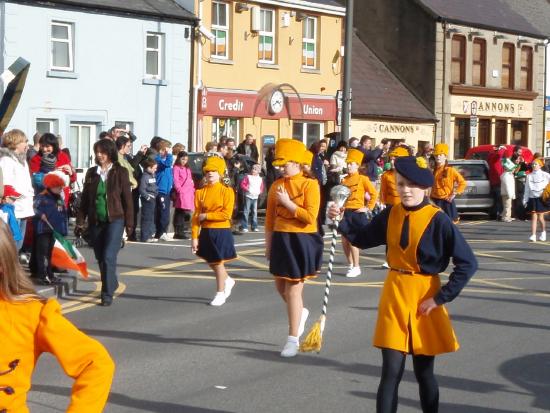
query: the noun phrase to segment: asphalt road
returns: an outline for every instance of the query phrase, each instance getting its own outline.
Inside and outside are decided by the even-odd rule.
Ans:
[[[287,335],[286,316],[263,257],[262,232],[235,237],[240,259],[229,264],[229,270],[237,283],[227,304],[219,308],[207,306],[215,291],[213,277],[207,266],[190,253],[189,242],[168,242],[160,244],[130,244],[120,252],[121,292],[111,308],[96,306],[97,282],[79,282],[80,294],[63,302],[64,310],[76,325],[105,344],[116,361],[117,370],[106,413],[132,412],[248,413],[265,412],[374,412],[381,361],[380,352],[371,346],[377,303],[385,272],[380,266],[384,259],[384,248],[362,252],[363,276],[346,280],[344,259],[340,251],[336,258],[336,273],[330,298],[324,345],[320,354],[299,354],[295,359],[282,359],[279,354]],[[460,296],[448,306],[461,347],[457,353],[437,357],[436,372],[440,387],[441,413],[521,413],[550,411],[550,243],[528,243],[530,232],[528,222],[499,223],[476,217],[459,225],[478,257],[480,269]],[[39,360],[29,398],[30,411],[43,413],[60,412],[67,406],[71,383],[49,354]],[[400,412],[419,412],[418,391],[409,358],[400,389]],[[326,265],[322,277],[305,287],[305,304],[311,311],[306,331],[320,314]],[[328,259],[329,240],[327,237],[325,263]],[[85,256],[91,257],[91,250],[84,249]]]

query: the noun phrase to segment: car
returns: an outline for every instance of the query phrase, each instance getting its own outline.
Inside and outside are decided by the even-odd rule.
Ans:
[[[470,148],[465,155],[465,159],[474,159],[487,160],[490,153],[494,151],[495,145],[481,145]],[[531,150],[525,146],[521,146],[522,152],[523,157],[527,163],[532,162],[534,156]],[[506,146],[506,153],[512,154],[516,145],[505,144],[507,145],[497,145],[500,146]]]
[[[458,212],[482,212],[490,214],[494,214],[494,198],[492,197],[489,179],[489,168],[487,162],[483,160],[465,159],[467,160],[454,160],[447,162],[452,166],[466,179],[467,186],[462,194],[456,196],[455,201]]]

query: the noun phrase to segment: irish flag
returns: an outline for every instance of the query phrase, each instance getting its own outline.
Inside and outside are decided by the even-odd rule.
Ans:
[[[86,262],[84,258],[76,248],[60,234],[54,231],[55,244],[54,245],[51,258],[52,266],[68,270],[73,270],[81,274],[84,278],[88,278],[88,271]]]

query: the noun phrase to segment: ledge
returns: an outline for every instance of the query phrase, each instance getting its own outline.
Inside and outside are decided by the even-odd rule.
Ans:
[[[301,73],[317,74],[321,74],[321,71],[319,69],[315,69],[306,67],[301,67]]]
[[[146,85],[163,86],[167,86],[168,84],[166,80],[158,79],[150,79],[146,78],[142,80],[142,84]]]
[[[538,97],[538,93],[530,91],[525,91],[505,89],[497,89],[473,86],[457,85],[450,85],[449,88],[450,93],[456,95],[461,95],[485,97],[525,100],[533,101]]]
[[[46,72],[46,76],[48,77],[55,78],[78,79],[79,76],[78,73],[66,71],[51,70]]]
[[[279,65],[275,64],[267,63],[257,63],[257,67],[260,68],[270,69],[274,70],[278,70],[280,69]]]
[[[227,65],[234,65],[234,61],[229,59],[223,59],[212,57],[211,56],[208,60],[209,63]]]

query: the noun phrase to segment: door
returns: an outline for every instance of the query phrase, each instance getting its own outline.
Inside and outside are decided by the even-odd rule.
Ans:
[[[496,120],[495,123],[495,145],[502,145],[507,143],[507,121],[505,120]]]
[[[517,145],[528,146],[528,126],[527,121],[512,121],[512,138],[511,143]]]
[[[479,145],[491,144],[491,120],[489,119],[480,119],[478,123],[478,141],[476,146]]]
[[[470,118],[455,118],[454,143],[454,159],[463,159],[466,153],[470,146]]]

